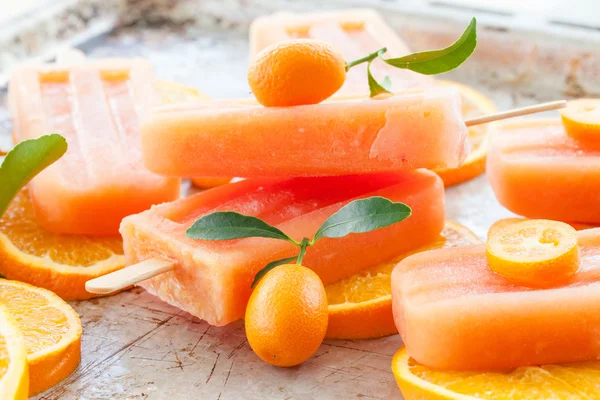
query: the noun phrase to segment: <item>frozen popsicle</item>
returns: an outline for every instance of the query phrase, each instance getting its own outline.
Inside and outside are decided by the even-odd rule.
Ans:
[[[14,126],[14,137],[17,142],[51,132],[61,133],[67,140],[70,147],[64,157],[34,179],[28,186],[38,222],[45,228],[56,233],[94,235],[117,235],[122,217],[148,209],[151,205],[179,198],[179,179],[157,176],[143,167],[139,131],[139,119],[149,108],[162,104],[160,96],[155,89],[151,66],[144,60],[107,59],[68,65],[25,66],[17,70],[11,78],[9,90],[9,103]]]
[[[550,289],[533,289],[519,286],[492,271],[488,266],[485,245],[479,245],[430,251],[412,256],[399,263],[392,274],[393,313],[396,324],[411,357],[428,367],[447,370],[493,370],[524,366],[600,359],[600,230],[590,229],[578,232],[581,260],[580,269],[568,284]]]
[[[411,53],[409,48],[374,9],[348,9],[347,10],[305,13],[278,13],[268,16],[263,16],[254,20],[250,28],[250,39],[251,57],[255,56],[261,49],[278,42],[298,38],[308,38],[320,40],[329,43],[339,50],[347,61],[359,59],[384,47],[388,49],[386,56],[399,57]],[[371,64],[371,70],[374,76],[380,79],[387,75],[391,78],[393,91],[424,87],[434,84],[430,77],[410,71],[394,68],[377,59]],[[369,89],[367,79],[366,64],[348,70],[346,82],[336,95],[369,94]]]
[[[600,223],[600,148],[587,145],[572,138],[567,135],[559,118],[522,121],[505,122],[491,129],[491,141],[487,164],[488,178],[499,202],[514,213],[530,218],[542,218],[573,222]]]
[[[425,168],[456,167],[465,158],[467,129],[461,115],[461,99],[457,90],[451,87],[398,95],[383,99],[347,99],[320,104],[290,107],[266,107],[238,103],[216,102],[166,106],[155,109],[142,122],[142,144],[145,164],[151,170],[162,175],[183,177],[209,176],[213,177],[232,176],[252,177],[341,175],[374,172],[384,172]]]
[[[140,285],[163,300],[215,325],[222,326],[243,317],[254,275],[269,262],[297,254],[297,248],[290,243],[264,238],[252,238],[230,241],[201,241],[188,238],[185,232],[199,217],[215,211],[231,211],[258,217],[282,230],[295,239],[312,236],[325,219],[352,200],[372,196],[383,196],[393,201],[405,203],[412,208],[412,215],[400,223],[369,233],[350,235],[340,239],[321,239],[306,255],[302,264],[316,271],[325,284],[337,281],[358,271],[435,240],[444,227],[444,200],[443,183],[437,175],[424,169],[410,172],[352,176],[279,179],[250,179],[212,189],[181,200],[157,206],[145,212],[125,218],[121,226],[127,264],[134,264],[151,259],[162,259],[175,263],[174,269],[144,281]]]

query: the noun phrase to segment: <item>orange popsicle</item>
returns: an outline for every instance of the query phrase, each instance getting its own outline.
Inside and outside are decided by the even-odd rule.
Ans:
[[[142,144],[145,164],[151,171],[168,176],[209,176],[213,177],[230,176],[254,177],[344,175],[349,174],[406,170],[421,168],[442,168],[458,166],[467,153],[465,149],[467,130],[461,115],[461,98],[456,88],[444,88],[398,95],[383,99],[347,99],[320,104],[289,107],[266,107],[238,103],[216,102],[166,106],[154,109],[142,123]]]
[[[176,268],[139,284],[165,301],[215,325],[222,326],[243,317],[246,304],[251,292],[250,286],[255,274],[269,262],[297,254],[297,248],[286,242],[262,238],[252,238],[230,241],[202,241],[189,239],[185,233],[197,218],[215,211],[233,211],[260,218],[282,230],[295,239],[312,236],[326,218],[354,199],[372,196],[384,196],[391,200],[408,204],[412,209],[412,215],[402,222],[370,233],[350,235],[340,239],[321,239],[306,255],[303,264],[316,272],[325,284],[337,281],[358,271],[435,240],[444,227],[444,193],[441,178],[425,169],[410,172],[336,177],[273,179],[250,179],[212,189],[181,200],[157,206],[140,214],[124,218],[121,228],[127,264],[133,264],[153,258],[161,258],[176,262]]]
[[[51,65],[39,67],[24,67],[17,70],[10,81],[9,100],[16,142],[51,132],[61,133],[67,140],[70,147],[64,157],[34,179],[29,185],[29,191],[38,221],[44,228],[56,233],[94,235],[117,235],[119,225],[123,217],[147,209],[151,205],[179,198],[179,179],[161,177],[150,172],[143,167],[139,135],[139,117],[150,108],[161,104],[161,99],[154,87],[154,79],[150,64],[140,59],[124,60],[112,60],[108,59],[69,66]]]
[[[490,270],[487,263],[485,245],[479,245],[430,251],[411,256],[398,264],[392,275],[392,288],[394,320],[411,357],[428,367],[447,370],[493,370],[524,366],[600,359],[600,230],[592,229],[578,232],[581,260],[580,269],[566,285],[549,289],[533,289],[519,286]]]
[[[399,57],[411,53],[409,48],[374,9],[348,9],[346,10],[304,13],[278,13],[268,16],[263,16],[254,20],[250,27],[250,41],[251,57],[255,56],[261,49],[278,42],[298,38],[308,38],[320,40],[329,43],[342,53],[346,61],[356,60],[384,47],[388,49],[386,56]],[[416,88],[432,85],[433,81],[430,77],[407,70],[394,68],[377,59],[372,62],[371,71],[378,80],[388,75],[391,79],[393,91]],[[369,94],[369,89],[367,80],[366,63],[353,68],[348,72],[344,86],[338,91],[337,95]]]
[[[542,119],[538,120],[511,121],[500,124],[491,129],[491,139],[487,165],[488,178],[498,200],[504,206],[513,212],[529,218],[542,218],[573,222],[600,223],[600,148],[579,142],[567,135],[559,119]]]

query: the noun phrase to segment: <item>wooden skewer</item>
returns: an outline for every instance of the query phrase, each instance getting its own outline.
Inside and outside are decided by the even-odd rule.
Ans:
[[[100,277],[87,281],[85,287],[87,292],[98,294],[109,294],[126,288],[142,281],[174,269],[175,264],[170,261],[156,258],[152,258]]]
[[[559,100],[561,101],[556,101],[539,104],[496,113],[480,117],[470,119],[465,121],[466,126],[468,127],[511,118],[521,116],[563,108],[567,106],[567,100]]]
[[[173,270],[176,266],[173,262],[166,260],[153,258],[86,282],[86,290],[91,293],[102,294],[106,294],[113,293],[145,280],[166,272]],[[465,121],[466,126],[472,126],[510,118],[532,114],[540,112],[558,109],[566,107],[567,103],[565,100],[561,100],[510,110],[468,120]]]

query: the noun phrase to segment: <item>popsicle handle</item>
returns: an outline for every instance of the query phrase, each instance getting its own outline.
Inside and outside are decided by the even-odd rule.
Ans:
[[[563,108],[567,106],[567,100],[558,100],[560,101],[555,101],[514,109],[470,119],[465,121],[467,127],[506,119],[521,116]]]
[[[173,262],[161,259],[149,259],[142,262],[126,267],[122,269],[94,279],[87,281],[85,287],[87,292],[98,294],[109,294],[126,288],[134,284],[166,272],[173,270],[175,266]]]

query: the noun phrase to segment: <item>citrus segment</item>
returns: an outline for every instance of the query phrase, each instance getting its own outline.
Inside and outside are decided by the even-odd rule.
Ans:
[[[379,264],[332,284],[325,286],[329,307],[329,323],[326,337],[330,339],[361,339],[381,337],[397,333],[397,329],[394,323],[392,312],[391,287],[391,273],[398,262],[412,254],[428,250],[446,247],[451,247],[482,243],[475,234],[465,227],[455,222],[447,221],[439,240],[397,257],[391,261]]]
[[[28,398],[29,374],[28,376],[27,353],[23,338],[18,328],[14,319],[4,307],[0,303],[0,398],[10,400],[23,400]]]
[[[121,268],[125,265],[121,237],[105,237],[65,236],[52,233],[44,229],[36,222],[33,209],[26,191],[22,191],[17,195],[0,221],[0,274],[9,279],[18,280],[49,289],[67,300],[85,299],[95,296],[85,291],[84,285],[86,281]]]
[[[16,281],[0,280],[0,301],[13,316],[24,338],[30,375],[29,388],[29,395],[33,396],[48,389],[64,379],[77,368],[81,355],[80,344],[82,329],[79,317],[71,307],[56,295],[47,290]]]
[[[327,299],[323,285],[318,275],[311,270],[300,265],[287,264],[275,268],[266,274],[258,283],[249,299],[245,316],[245,328],[248,342],[252,349],[263,361],[276,366],[287,367],[298,365],[314,354],[323,341],[327,327]]]
[[[579,267],[579,253],[576,230],[568,224],[562,222],[546,220],[526,220],[526,221],[510,224],[489,237],[486,243],[486,250],[489,267],[495,272],[509,279],[515,283],[531,287],[548,287],[566,281],[574,275]]]
[[[401,348],[393,357],[392,370],[405,400],[422,399],[439,400],[444,399],[463,400],[488,399],[492,400],[543,399],[598,399],[598,383],[600,376],[600,361],[583,362],[555,365],[545,365],[534,367],[524,367],[502,372],[460,372],[433,370],[420,364],[410,357],[405,348]]]
[[[341,54],[327,43],[309,39],[296,39],[277,43],[267,47],[260,51],[250,65],[248,72],[248,81],[254,95],[260,104],[269,107],[281,107],[312,104],[317,104],[328,98],[341,88],[346,78],[346,64]]]
[[[468,140],[470,148],[470,152],[466,159],[458,168],[446,169],[438,169],[434,171],[443,179],[445,186],[450,186],[464,182],[482,174],[485,170],[487,149],[488,147],[488,132],[489,124],[470,126]],[[457,87],[462,97],[462,112],[464,119],[474,118],[482,115],[491,114],[498,111],[496,105],[488,98],[474,89],[459,83],[448,81],[438,81],[437,84],[444,86],[451,85]]]
[[[565,130],[568,135],[577,140],[594,143],[600,143],[600,99],[576,99],[568,102],[568,106],[560,111]]]

